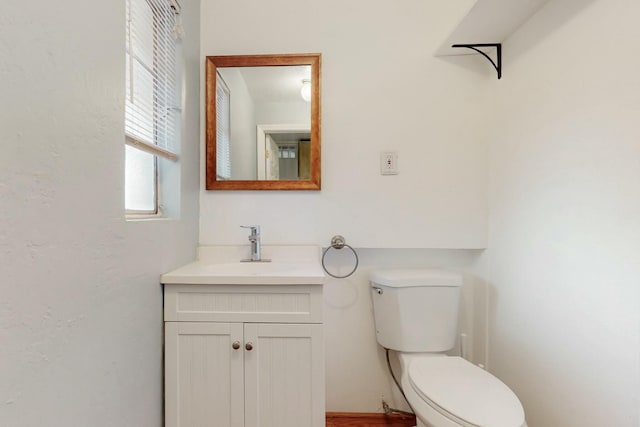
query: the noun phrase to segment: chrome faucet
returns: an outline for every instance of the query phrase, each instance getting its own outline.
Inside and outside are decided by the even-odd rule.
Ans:
[[[241,226],[242,228],[246,228],[250,229],[250,234],[248,238],[251,244],[251,251],[250,258],[246,259],[242,259],[241,262],[270,262],[270,260],[261,258],[261,251],[260,230],[260,226],[254,225],[252,226]]]

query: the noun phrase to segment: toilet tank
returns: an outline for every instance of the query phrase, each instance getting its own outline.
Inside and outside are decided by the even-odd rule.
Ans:
[[[442,352],[450,350],[455,344],[462,276],[456,273],[433,269],[392,269],[392,270],[373,270],[370,276],[377,340],[380,345],[386,348],[404,352]]]

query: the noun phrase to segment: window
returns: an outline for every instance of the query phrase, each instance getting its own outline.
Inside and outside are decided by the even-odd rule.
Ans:
[[[158,214],[160,203],[161,163],[168,161],[176,162],[178,158],[180,113],[178,56],[179,14],[180,8],[176,0],[126,0],[126,90],[125,113],[125,207],[127,214]]]
[[[288,158],[295,159],[296,157],[297,149],[298,149],[297,145],[278,145],[279,154],[279,158],[281,158],[290,159]]]
[[[228,87],[220,74],[218,72],[216,82],[216,170],[216,174],[219,179],[231,179],[230,143],[230,92]]]

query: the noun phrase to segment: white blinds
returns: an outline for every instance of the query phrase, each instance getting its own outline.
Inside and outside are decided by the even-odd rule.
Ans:
[[[178,146],[179,114],[178,82],[176,68],[176,40],[173,36],[176,23],[176,2],[169,0],[126,0],[127,25],[126,36],[126,82],[125,131],[127,143],[154,154],[173,159],[177,159]]]
[[[217,73],[216,80],[216,174],[219,179],[231,179],[230,144],[230,93],[228,88],[221,76]]]

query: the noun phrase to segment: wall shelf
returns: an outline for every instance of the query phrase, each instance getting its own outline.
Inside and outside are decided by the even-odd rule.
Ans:
[[[469,49],[484,56],[493,66],[497,72],[497,78],[501,80],[502,72],[502,45],[499,43],[488,43],[484,44],[455,44],[450,47],[455,48],[462,48]],[[485,52],[481,49],[485,49],[488,48],[496,48],[496,59],[495,61]]]
[[[458,25],[435,53],[435,56],[454,56],[474,54],[481,54],[491,61],[498,72],[498,79],[501,75],[501,49],[497,47],[500,45],[543,6],[550,0],[476,0]],[[496,63],[491,59],[489,55],[493,53],[496,55]],[[469,49],[463,49],[459,47],[466,47]]]

